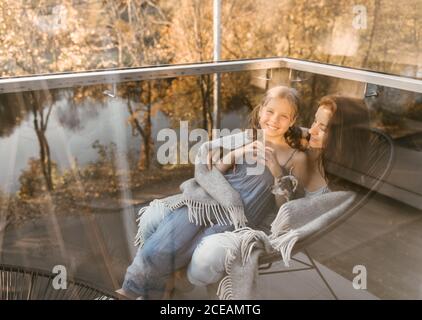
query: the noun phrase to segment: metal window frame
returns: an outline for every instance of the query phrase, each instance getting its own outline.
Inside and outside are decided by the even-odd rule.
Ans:
[[[195,76],[207,74],[234,72],[268,69],[284,68],[344,79],[373,84],[415,92],[422,93],[422,80],[345,67],[282,57],[269,58],[200,63],[177,65],[151,66],[146,67],[90,71],[43,75],[24,76],[20,77],[0,78],[0,94],[4,93],[64,88],[100,84],[110,84],[122,82],[159,79],[187,76]]]

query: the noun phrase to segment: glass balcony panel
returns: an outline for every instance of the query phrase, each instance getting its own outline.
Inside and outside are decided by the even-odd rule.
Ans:
[[[151,66],[177,64],[209,62],[215,59],[222,61],[271,57],[288,57],[386,73],[421,79],[422,61],[420,50],[422,24],[420,0],[410,0],[405,5],[393,0],[362,1],[357,4],[345,1],[325,0],[278,1],[270,0],[221,1],[220,29],[221,33],[221,53],[219,58],[213,54],[213,1],[186,0],[181,2],[172,0],[152,1],[131,0],[127,1],[41,1],[33,2],[5,0],[0,5],[0,63],[1,77]]]
[[[166,142],[158,140],[158,133],[163,129],[173,129],[178,138],[185,125],[190,130],[203,128],[206,135],[212,127],[213,74],[165,79],[78,87],[2,94],[0,100],[0,180],[1,189],[0,252],[1,263],[42,269],[51,272],[56,265],[66,265],[68,273],[111,290],[119,287],[136,251],[133,242],[136,231],[136,212],[148,201],[179,192],[180,183],[193,176],[192,162],[180,163],[181,154],[197,142],[192,140],[186,145],[176,143],[171,150],[176,162],[163,164],[158,161],[157,151]],[[421,234],[421,185],[420,172],[421,94],[323,76],[307,72],[284,69],[264,70],[221,73],[221,127],[232,130],[247,127],[247,115],[269,87],[282,84],[293,86],[301,92],[302,102],[298,124],[307,128],[311,124],[317,103],[322,96],[333,93],[365,99],[371,114],[371,124],[391,136],[395,144],[396,160],[380,191],[354,216],[309,248],[316,260],[351,283],[354,277],[353,266],[361,263],[368,268],[368,293],[379,298],[420,298]]]

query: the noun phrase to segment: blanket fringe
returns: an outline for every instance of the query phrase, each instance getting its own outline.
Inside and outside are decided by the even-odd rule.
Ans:
[[[242,260],[242,265],[245,265],[248,261],[252,252],[252,251],[256,244],[258,240],[262,240],[269,237],[262,231],[256,230],[247,227],[241,228],[232,232],[235,234],[241,239],[239,244]]]
[[[234,244],[234,246],[230,248],[226,251],[225,264],[225,270],[227,275],[221,280],[218,287],[217,294],[220,300],[233,300],[233,287],[232,272],[232,268],[237,257],[236,253],[241,253],[242,265],[245,266],[249,259],[251,255],[252,251],[255,246],[257,240],[264,237],[267,237],[265,233],[262,231],[255,230],[248,227],[244,227],[236,230],[232,232],[226,232],[225,235],[231,237]]]
[[[236,229],[246,227],[247,221],[247,219],[244,213],[244,208],[240,206],[230,206],[228,207],[227,208],[227,212],[228,210],[230,216],[230,220],[233,224],[235,228]]]
[[[217,291],[217,294],[220,300],[233,300],[233,294],[232,281],[229,275],[228,275],[224,277],[219,284]]]
[[[291,229],[290,223],[290,214],[286,207],[283,205],[277,215],[273,222],[271,224],[271,234],[274,236],[278,236],[287,232]]]
[[[138,217],[136,220],[136,221],[138,224],[138,230],[134,240],[134,245],[136,246],[143,247],[144,241],[145,241],[143,231],[141,225],[141,219],[144,213],[148,208],[148,206],[145,206],[140,209],[138,213]]]
[[[220,300],[233,300],[233,296],[232,277],[231,278],[232,268],[233,264],[236,259],[236,253],[241,245],[241,239],[233,232],[226,232],[225,235],[232,238],[233,244],[234,242],[234,247],[231,247],[226,250],[225,265],[225,270],[227,275],[220,281],[217,291],[217,295]]]
[[[270,241],[273,248],[277,250],[281,253],[283,261],[286,267],[289,267],[289,262],[291,258],[291,252],[293,248],[293,247],[299,238],[299,233],[295,230],[290,230],[290,231],[280,236],[271,239]]]
[[[247,220],[245,216],[243,207],[236,206],[224,207],[218,204],[208,203],[204,203],[189,199],[183,198],[175,202],[168,202],[164,199],[156,199],[151,202],[149,206],[142,207],[139,211],[136,221],[138,225],[138,231],[135,237],[134,245],[142,247],[145,240],[144,237],[143,223],[144,219],[143,218],[147,210],[156,210],[163,213],[169,209],[173,211],[185,205],[188,207],[188,213],[189,221],[197,225],[212,226],[215,224],[212,218],[214,217],[218,225],[234,225],[235,228],[240,228],[245,227]]]
[[[212,220],[214,216],[218,225],[233,225],[237,228],[245,227],[247,220],[245,216],[243,207],[235,206],[224,207],[218,204],[198,202],[198,201],[183,198],[175,203],[168,203],[163,198],[162,202],[172,211],[185,205],[188,207],[189,221],[197,225],[212,226],[215,224]]]
[[[144,222],[145,212],[150,209],[158,209],[158,213],[159,211],[163,216],[164,218],[165,207],[163,203],[157,199],[155,200],[154,200],[147,206],[142,207],[138,212],[136,221],[138,225],[138,230],[134,240],[134,245],[136,246],[143,247],[145,239],[143,226]]]

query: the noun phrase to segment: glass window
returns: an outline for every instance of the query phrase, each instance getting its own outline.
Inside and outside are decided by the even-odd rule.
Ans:
[[[2,77],[105,69],[205,62],[213,61],[213,1],[186,0],[181,2],[172,0],[148,1],[135,0],[125,1],[40,1],[33,2],[5,0],[0,5],[0,67]],[[421,13],[421,2],[417,0],[408,1],[405,5],[393,0],[362,1],[357,4],[348,1],[320,0],[283,1],[263,0],[231,1],[221,1],[221,60],[232,60],[271,57],[287,57],[308,60],[417,78],[421,78],[421,63],[420,49],[422,24]]]
[[[357,3],[346,1],[325,0],[321,1],[308,0],[294,1],[274,1],[261,0],[257,1],[227,2],[223,15],[223,24],[225,31],[223,38],[223,59],[230,59],[278,56],[283,56],[349,67],[376,71],[417,78],[421,78],[422,64],[420,53],[422,22],[422,3],[418,0],[406,2],[406,6],[394,0],[361,1]]]
[[[212,127],[213,74],[147,81],[118,83],[113,87],[102,85],[2,94],[0,98],[0,196],[1,204],[0,219],[1,261],[6,264],[43,269],[50,273],[57,264],[66,266],[68,273],[111,290],[119,287],[136,251],[133,242],[137,229],[136,212],[151,200],[178,193],[180,184],[194,174],[192,162],[181,163],[184,151],[190,151],[197,141],[193,138],[186,146],[176,142],[165,154],[173,156],[166,164],[159,161],[158,152],[168,140],[159,138],[159,133],[172,128],[179,139],[183,130],[203,129],[206,136]],[[420,229],[420,218],[422,190],[420,171],[420,94],[337,79],[305,72],[284,69],[221,73],[221,112],[222,128],[233,129],[247,127],[248,114],[258,103],[267,89],[282,84],[293,86],[301,93],[302,101],[298,124],[305,127],[312,123],[316,106],[321,97],[328,94],[337,94],[366,100],[373,127],[387,133],[394,141],[396,160],[381,189],[352,217],[310,247],[310,252],[331,274],[343,276],[352,291],[354,265],[365,265],[368,270],[368,296],[382,298],[420,298],[420,263],[414,263],[420,256]],[[404,269],[413,275],[408,279],[402,276]],[[266,290],[265,297],[280,291]]]

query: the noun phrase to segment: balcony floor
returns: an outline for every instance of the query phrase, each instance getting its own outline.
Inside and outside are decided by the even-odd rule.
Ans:
[[[315,299],[320,300],[333,300],[334,298],[315,270],[306,270],[284,273],[261,274],[258,278],[257,296],[263,300],[293,300],[302,299],[311,300]],[[368,300],[373,300],[380,299],[365,290],[357,290],[353,288],[352,282],[317,262],[317,265],[339,299]],[[177,300],[192,299],[217,299],[216,295],[208,291],[203,287],[196,287],[193,291],[185,293],[180,292],[176,292],[173,298]],[[275,272],[283,270],[289,270],[281,262],[277,262],[269,269],[262,272]],[[305,262],[309,262],[305,254],[299,253],[294,257]],[[300,263],[292,261],[290,269],[304,267]]]
[[[422,299],[422,250],[422,218],[421,211],[380,195],[376,195],[354,216],[310,247],[309,251],[313,258],[322,265],[322,271],[340,299]],[[121,213],[102,212],[86,216],[50,216],[27,223],[21,226],[8,229],[0,235],[0,263],[40,268],[48,271],[58,264],[70,266],[68,273],[106,288],[112,289],[120,285],[129,262],[126,242],[121,224]],[[261,275],[259,283],[259,297],[263,299],[333,299],[327,288],[314,270],[308,270],[291,273]],[[353,267],[358,264],[366,266],[368,277],[367,290],[356,290],[352,287]],[[196,288],[194,292],[176,294],[175,299],[212,299],[204,288]],[[281,263],[273,264],[271,271],[284,269]],[[102,237],[105,251],[101,251],[97,235]],[[94,235],[93,225],[96,225],[98,234]],[[303,259],[303,255],[299,253],[298,258]]]

